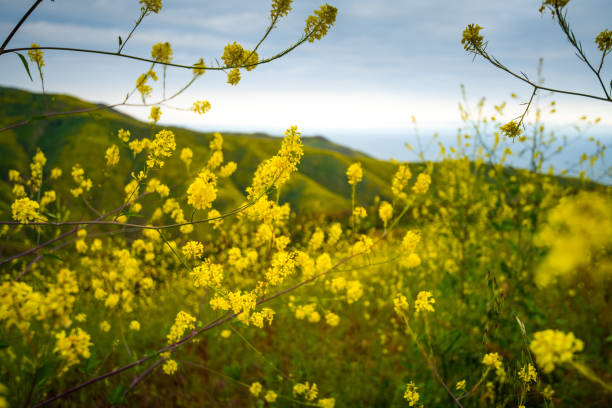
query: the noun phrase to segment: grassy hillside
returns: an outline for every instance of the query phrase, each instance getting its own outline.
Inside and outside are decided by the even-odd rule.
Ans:
[[[107,147],[116,142],[117,129],[128,129],[136,138],[148,137],[160,128],[152,129],[150,125],[113,110],[102,110],[90,113],[43,119],[35,117],[46,110],[43,95],[0,86],[0,103],[3,113],[0,119],[0,127],[33,118],[29,124],[0,133],[0,153],[4,159],[0,162],[1,185],[0,190],[1,210],[5,213],[9,199],[7,179],[8,169],[15,169],[27,173],[26,164],[39,146],[48,158],[46,170],[57,166],[63,169],[64,174],[69,174],[72,163],[79,162],[87,171],[104,167],[104,153]],[[350,163],[358,160],[362,162],[365,172],[364,183],[360,185],[359,202],[371,203],[376,196],[387,197],[391,194],[388,185],[395,166],[391,163],[371,158],[364,154],[333,143],[320,136],[303,138],[305,154],[299,169],[300,173],[282,190],[281,201],[291,202],[292,208],[317,212],[333,213],[350,210],[350,189],[346,182],[345,172]],[[224,156],[226,161],[238,162],[238,169],[228,182],[224,183],[216,206],[229,207],[238,205],[243,201],[245,188],[250,184],[252,175],[258,164],[275,153],[280,145],[280,138],[262,134],[232,134],[224,133]],[[176,135],[177,151],[184,147],[190,147],[194,152],[193,166],[198,167],[206,158],[209,152],[208,143],[213,135],[177,127],[169,127]],[[113,172],[103,179],[93,181],[105,185],[103,202],[116,202],[131,170],[123,160]],[[48,95],[49,111],[63,111],[92,108],[97,105],[69,96],[59,95]],[[164,181],[173,186],[184,179],[184,167],[176,154],[162,173],[167,177]],[[122,148],[121,157],[126,157],[132,153]],[[101,202],[101,196],[94,199]]]

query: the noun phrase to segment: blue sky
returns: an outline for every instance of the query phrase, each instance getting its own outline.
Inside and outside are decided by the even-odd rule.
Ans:
[[[507,120],[521,114],[520,102],[528,99],[531,89],[483,60],[466,55],[460,43],[461,32],[469,22],[483,26],[489,52],[515,71],[524,71],[535,79],[539,56],[544,58],[543,74],[549,86],[601,94],[597,80],[577,58],[550,15],[538,13],[539,1],[531,0],[411,0],[335,0],[329,2],[339,9],[337,22],[325,39],[301,46],[286,57],[244,74],[238,87],[228,85],[223,73],[208,71],[189,91],[171,103],[176,107],[188,107],[195,100],[210,100],[213,109],[206,116],[164,108],[161,122],[205,130],[263,131],[275,134],[296,123],[305,135],[320,134],[381,157],[402,156],[403,143],[413,138],[411,115],[417,117],[423,137],[435,131],[451,135],[461,125],[457,105],[461,99],[460,84],[464,84],[472,104],[484,96],[489,107],[508,100]],[[229,0],[213,2],[193,0],[164,0],[162,13],[147,17],[123,53],[149,57],[152,44],[166,40],[172,44],[175,62],[191,64],[201,57],[210,65],[228,42],[235,41],[252,48],[267,27],[270,1]],[[45,0],[13,39],[9,47],[27,46],[32,43],[116,51],[118,34],[125,37],[140,10],[137,0]],[[117,58],[73,53],[47,52],[44,70],[48,91],[72,94],[95,102],[117,103],[149,65]],[[590,58],[599,58],[593,39],[612,21],[609,0],[572,1],[568,7],[568,19]],[[604,135],[612,130],[612,104],[588,99],[557,95],[558,113],[546,118],[546,122],[559,129],[568,129],[584,114],[603,117],[593,132]],[[319,1],[297,0],[290,15],[282,20],[260,50],[260,56],[269,56],[289,45],[301,35],[306,17],[323,3]],[[8,54],[0,57],[0,85],[39,90],[39,83],[29,81],[17,57]],[[0,0],[0,36],[4,37],[33,1]],[[176,89],[189,79],[190,73],[175,69],[168,69],[168,90]],[[122,108],[124,112],[146,120],[148,108]],[[605,78],[612,79],[612,55],[603,71]],[[519,95],[519,100],[509,98],[512,91]]]

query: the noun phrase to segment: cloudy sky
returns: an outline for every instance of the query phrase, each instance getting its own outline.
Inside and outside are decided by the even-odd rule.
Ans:
[[[210,100],[213,109],[206,116],[164,108],[161,122],[205,130],[265,131],[276,135],[295,123],[305,135],[320,134],[380,157],[398,157],[404,143],[413,137],[411,115],[417,118],[423,137],[435,131],[452,135],[461,124],[457,106],[461,98],[460,85],[464,83],[470,104],[485,96],[488,106],[508,100],[507,120],[521,114],[521,102],[529,98],[531,88],[480,59],[466,55],[460,43],[462,30],[471,22],[483,26],[489,52],[512,69],[536,79],[538,59],[544,57],[543,74],[548,86],[601,94],[597,80],[577,58],[550,15],[538,13],[538,0],[377,0],[328,0],[339,10],[336,24],[324,40],[305,44],[284,57],[245,74],[237,87],[227,84],[224,73],[208,71],[194,86],[170,104],[175,107],[189,107],[194,100]],[[246,49],[255,45],[268,25],[270,0],[227,0],[214,2],[198,0],[164,0],[161,14],[148,16],[122,52],[147,57],[154,42],[169,41],[174,49],[174,62],[192,64],[201,56],[210,66],[220,57],[227,42],[239,41]],[[31,42],[49,46],[61,46],[116,51],[118,35],[125,38],[139,12],[138,0],[44,0],[13,39],[9,47],[28,46]],[[46,52],[45,81],[49,91],[69,94],[97,102],[116,103],[132,88],[138,75],[148,69],[148,64],[108,56],[50,51]],[[593,38],[605,28],[610,28],[610,0],[571,1],[567,15],[588,56],[599,62],[600,55]],[[570,132],[571,126],[584,114],[603,117],[595,132],[606,135],[612,128],[612,104],[584,98],[557,95],[558,113],[545,119],[553,127]],[[319,1],[295,0],[292,13],[281,21],[258,52],[262,58],[279,52],[302,36],[305,18],[323,3]],[[41,85],[28,79],[18,58],[12,54],[0,57],[0,85],[35,90]],[[0,35],[3,39],[34,0],[0,0]],[[189,71],[168,69],[168,92],[181,87],[190,77]],[[148,115],[148,108],[121,108],[125,112],[144,120]],[[603,70],[604,78],[612,79],[612,55]],[[510,99],[510,92],[518,93],[519,99]]]

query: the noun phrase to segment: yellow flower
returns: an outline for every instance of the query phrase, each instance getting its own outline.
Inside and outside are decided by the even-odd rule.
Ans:
[[[203,253],[204,249],[202,242],[193,241],[189,241],[183,246],[182,251],[184,255],[188,259],[196,259],[201,257]]]
[[[264,396],[264,398],[266,401],[271,403],[276,401],[277,397],[277,393],[271,390],[268,390]]]
[[[501,133],[508,137],[514,138],[518,136],[522,133],[522,129],[521,129],[519,124],[515,121],[511,121],[500,127]]]
[[[181,150],[180,157],[180,159],[185,163],[187,167],[189,167],[192,161],[193,156],[193,152],[190,148],[186,147]]]
[[[435,303],[435,299],[430,291],[421,291],[417,294],[417,298],[415,302],[415,307],[416,313],[423,312],[423,311],[434,312],[435,310],[432,305]]]
[[[194,76],[200,76],[204,74],[205,72],[206,64],[205,64],[203,59],[201,57],[198,62],[197,62],[192,66],[194,67],[193,72]]]
[[[421,239],[421,236],[419,232],[415,230],[409,230],[405,235],[402,241],[402,249],[408,254],[413,253]]]
[[[169,359],[164,362],[162,369],[167,375],[171,375],[175,373],[178,369],[178,365],[176,361],[171,359]]]
[[[62,171],[61,169],[56,167],[51,170],[50,177],[51,180],[57,179],[62,176]]]
[[[400,294],[393,299],[394,307],[394,309],[397,314],[401,315],[406,311],[408,310],[409,306],[407,299],[404,295]]]
[[[417,177],[417,179],[415,183],[412,188],[413,192],[420,195],[424,195],[428,190],[431,183],[431,177],[429,174],[425,173],[420,173]]]
[[[607,29],[598,34],[598,35],[595,40],[596,43],[598,47],[601,51],[605,53],[611,50],[612,48],[612,30]]]
[[[329,29],[335,22],[337,14],[337,8],[326,4],[320,7],[319,9],[314,11],[314,15],[311,15],[307,18],[306,23],[305,32],[309,37],[308,41],[313,42],[320,39],[326,35]]]
[[[226,339],[230,337],[231,335],[231,331],[226,329],[224,330],[222,330],[220,334],[222,338]]]
[[[133,331],[139,331],[141,327],[140,323],[138,321],[134,320],[132,320],[129,325],[129,329]]]
[[[271,18],[287,16],[292,9],[291,4],[293,0],[273,0],[270,15]]]
[[[18,199],[12,203],[11,207],[13,219],[23,224],[28,224],[30,221],[43,222],[47,220],[44,216],[40,215],[38,211],[39,209],[39,203],[30,199],[26,197]]]
[[[106,162],[108,167],[112,167],[116,165],[119,161],[120,156],[119,155],[119,148],[115,145],[113,145],[107,149],[105,155]]]
[[[361,163],[357,162],[352,164],[351,164],[347,170],[346,174],[348,179],[348,183],[352,185],[355,185],[361,181],[363,177],[363,169],[362,171]]]
[[[340,319],[338,315],[332,312],[328,312],[325,316],[326,322],[329,326],[335,327],[339,325]]]
[[[531,382],[536,382],[537,378],[537,373],[535,367],[531,364],[529,363],[520,369],[518,374],[520,379],[526,384],[530,383]]]
[[[232,85],[236,85],[240,82],[241,76],[240,72],[238,68],[234,68],[229,71],[227,83],[231,84]]]
[[[566,333],[556,330],[548,330],[534,332],[534,338],[529,345],[536,358],[537,363],[542,369],[547,374],[553,371],[556,365],[572,361],[575,353],[583,350],[583,342],[575,337],[573,333]]]
[[[87,360],[90,356],[89,347],[93,345],[90,340],[90,336],[80,328],[71,330],[70,335],[66,336],[66,332],[63,330],[55,335],[57,340],[53,352],[59,353],[64,362],[63,372],[67,371],[69,367],[79,363],[79,355]]]
[[[43,51],[39,50],[39,45],[35,43],[32,43],[30,47],[33,49],[28,50],[28,56],[30,60],[38,65],[38,67],[41,67],[45,65],[43,57]]]
[[[180,340],[186,330],[190,330],[194,329],[196,318],[183,311],[180,311],[177,315],[174,323],[170,330],[170,332],[167,337],[168,341],[168,344],[172,344]]]
[[[152,58],[156,61],[164,63],[168,63],[172,60],[172,56],[173,52],[171,46],[169,42],[163,43],[158,43],[153,46],[151,53]]]
[[[109,321],[102,321],[99,326],[100,328],[103,332],[107,332],[111,329],[111,325],[107,322]]]
[[[202,115],[209,111],[211,109],[211,105],[209,101],[198,101],[193,104],[192,109],[195,112]]]
[[[463,32],[461,43],[464,45],[464,49],[469,52],[475,52],[483,49],[483,41],[484,39],[482,35],[480,35],[480,31],[482,27],[476,24],[469,24]]]
[[[462,380],[457,382],[455,387],[457,391],[464,392],[465,392],[466,388],[466,380],[464,379]]]
[[[386,201],[382,201],[379,207],[379,215],[385,227],[386,227],[388,222],[391,218],[393,214],[393,209],[392,205],[388,202]]]
[[[259,382],[255,382],[250,385],[249,390],[252,395],[256,397],[261,393],[262,389],[262,385]]]
[[[335,399],[333,398],[324,398],[318,400],[317,405],[321,408],[334,408],[335,406]]]
[[[139,3],[143,5],[143,11],[146,10],[150,11],[154,13],[158,13],[162,8],[162,0],[140,0]]]
[[[409,402],[409,406],[413,407],[418,403],[420,396],[418,392],[418,387],[411,380],[411,382],[407,384],[406,389],[404,395],[404,399],[405,399]]]
[[[211,207],[212,203],[216,198],[217,194],[217,187],[216,189],[217,178],[209,169],[203,169],[189,187],[187,191],[188,199],[188,204],[192,205],[196,209],[201,209],[203,210]]]
[[[149,119],[154,123],[154,124],[158,122],[161,117],[162,111],[161,113],[161,108],[157,106],[151,107]]]
[[[164,159],[170,157],[176,148],[175,136],[173,132],[165,129],[157,133],[149,148],[149,153],[147,159],[147,166],[151,168],[159,167],[160,168],[165,165]]]

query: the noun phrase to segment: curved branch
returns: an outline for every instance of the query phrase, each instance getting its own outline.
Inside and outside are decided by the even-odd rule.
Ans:
[[[21,26],[32,13],[38,6],[42,1],[43,0],[36,0],[36,1],[31,7],[24,15],[16,25],[6,38],[5,40],[0,47],[0,55],[3,53],[6,47],[12,38],[14,36]]]

